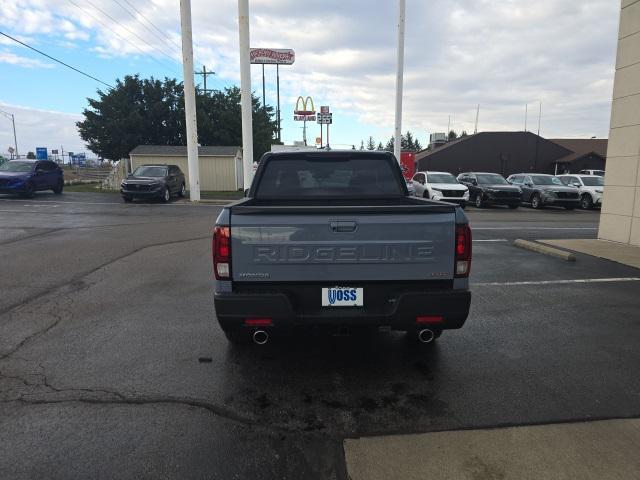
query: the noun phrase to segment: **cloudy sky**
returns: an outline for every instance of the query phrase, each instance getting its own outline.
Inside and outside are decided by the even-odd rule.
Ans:
[[[407,0],[407,25],[403,132],[409,129],[426,145],[429,132],[445,132],[450,115],[452,129],[473,131],[477,103],[481,105],[479,130],[524,130],[525,104],[529,104],[529,128],[537,131],[538,102],[542,100],[542,135],[549,137],[607,137],[619,10],[619,0]],[[296,64],[281,68],[281,94],[284,140],[288,143],[302,138],[300,124],[291,120],[297,95],[312,95],[317,105],[330,104],[335,117],[331,135],[333,146],[357,144],[371,135],[385,143],[393,132],[397,0],[250,0],[251,44],[255,47],[293,48],[296,52]],[[1,0],[0,5],[0,30],[108,83],[127,74],[181,78],[179,0]],[[23,152],[41,146],[77,151],[85,149],[74,128],[87,101],[102,85],[0,36],[0,109],[15,114],[19,147]],[[236,0],[192,0],[195,60],[218,74],[208,82],[215,88],[239,84],[237,9]],[[0,153],[13,143],[10,122],[0,115]],[[275,104],[275,67],[267,67],[267,103]],[[261,96],[261,69],[253,66],[253,90]],[[318,127],[313,125],[309,138],[316,137]]]

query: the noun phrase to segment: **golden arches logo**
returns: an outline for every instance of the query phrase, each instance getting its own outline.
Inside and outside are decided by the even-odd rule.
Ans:
[[[309,96],[305,97],[299,96],[296,102],[296,105],[294,113],[297,115],[313,115],[316,113],[314,104],[313,99]],[[302,106],[302,108],[299,107]]]

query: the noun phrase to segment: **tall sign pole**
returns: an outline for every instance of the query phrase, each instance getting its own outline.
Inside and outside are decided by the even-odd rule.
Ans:
[[[406,5],[406,0],[399,0],[398,34],[397,57],[396,97],[395,119],[394,154],[398,162],[400,162],[401,154],[402,105],[403,95],[403,82],[404,60],[405,19]]]
[[[243,151],[244,190],[250,188],[253,176],[252,165],[253,167],[253,141],[252,118],[251,78],[250,65],[250,37],[249,14],[249,7],[248,0],[238,0],[239,35],[241,86],[242,135]]]
[[[185,109],[185,116],[187,143],[190,200],[195,201],[200,201],[200,189],[197,136],[197,125],[195,95],[193,55],[192,34],[191,7],[190,0],[180,0],[182,40],[183,68]]]

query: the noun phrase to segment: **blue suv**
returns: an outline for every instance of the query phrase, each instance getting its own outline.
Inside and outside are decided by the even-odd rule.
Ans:
[[[13,160],[0,165],[0,194],[17,194],[28,197],[32,197],[36,191],[47,190],[51,189],[55,194],[62,194],[64,183],[63,171],[55,162],[46,160]]]

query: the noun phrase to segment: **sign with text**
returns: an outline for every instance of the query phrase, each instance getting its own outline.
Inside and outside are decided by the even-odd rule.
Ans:
[[[320,124],[332,124],[332,113],[321,113],[317,115],[317,123]]]
[[[292,65],[295,61],[295,52],[291,49],[279,49],[257,48],[250,48],[250,64],[275,64]]]
[[[36,150],[36,159],[39,160],[47,160],[48,158],[48,152],[46,147],[37,147]]]

